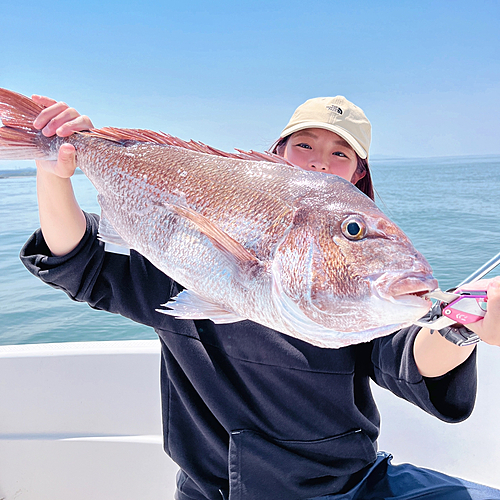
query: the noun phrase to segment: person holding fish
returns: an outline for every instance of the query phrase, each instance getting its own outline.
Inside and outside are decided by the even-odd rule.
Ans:
[[[424,258],[417,253],[398,228],[375,209],[368,159],[372,127],[362,110],[343,97],[311,99],[297,109],[272,151],[292,166],[282,166],[279,159],[273,179],[286,176],[301,185],[315,182],[327,190],[332,182],[342,193],[342,205],[349,205],[349,213],[317,235],[306,223],[314,215],[300,204],[289,214],[286,202],[271,220],[271,230],[287,229],[276,238],[273,263],[266,267],[260,244],[243,246],[224,228],[207,221],[209,209],[195,213],[188,189],[172,201],[154,205],[159,221],[173,226],[172,235],[185,224],[182,240],[189,239],[193,253],[200,247],[204,256],[218,251],[226,257],[220,273],[242,274],[241,282],[274,273],[278,269],[285,277],[273,281],[276,314],[269,319],[250,321],[234,308],[229,312],[214,300],[208,313],[206,296],[194,296],[174,279],[151,264],[128,237],[130,250],[121,246],[127,229],[115,228],[121,238],[111,236],[97,216],[82,212],[74,196],[70,178],[86,153],[83,145],[60,141],[57,159],[39,154],[37,182],[41,228],[29,239],[21,253],[22,262],[35,275],[75,299],[154,327],[162,343],[161,381],[164,442],[165,450],[179,466],[176,499],[286,500],[413,499],[500,499],[499,490],[410,465],[391,465],[391,455],[376,450],[380,418],[368,384],[370,379],[446,422],[461,422],[472,413],[476,388],[476,347],[455,345],[436,332],[412,324],[417,319],[430,307],[420,296],[438,287]],[[120,142],[127,147],[141,148],[124,131],[93,131],[92,121],[67,105],[42,96],[33,96],[33,105],[24,103],[25,114],[34,120],[33,133],[39,143],[52,138],[71,138],[76,132],[92,130],[93,139]],[[488,307],[483,319],[467,326],[487,343],[500,346],[500,277],[481,281],[487,291]],[[260,182],[258,161],[225,158],[214,175],[236,160],[255,169],[255,182]],[[21,118],[3,113],[4,126],[29,128]],[[23,133],[4,130],[4,142],[10,149]],[[328,313],[330,284],[336,291],[336,314]],[[256,308],[269,306],[254,299],[249,284],[244,297]],[[168,305],[175,313],[157,309],[160,302],[181,295]],[[304,281],[310,292],[293,301]],[[318,267],[320,249],[332,257]],[[335,204],[334,194],[322,199],[324,205]],[[101,204],[107,216],[113,209],[104,199]],[[375,303],[373,317],[368,317],[368,301]],[[211,281],[214,297],[222,282]],[[147,180],[155,173],[147,169],[140,175]],[[381,316],[392,329],[376,323]],[[187,142],[173,149],[195,148]],[[293,234],[299,235],[294,244],[287,243]],[[99,152],[92,154],[93,161],[99,162]],[[196,314],[194,303],[206,314]],[[150,209],[141,205],[144,218]],[[185,183],[191,176],[186,166]],[[334,219],[341,208],[327,217]],[[319,317],[323,323],[312,326]]]

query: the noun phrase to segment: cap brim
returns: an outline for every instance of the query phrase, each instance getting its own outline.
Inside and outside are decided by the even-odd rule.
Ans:
[[[288,136],[301,130],[312,128],[319,128],[331,131],[343,138],[354,150],[358,154],[360,158],[365,159],[368,157],[367,153],[357,140],[348,132],[344,129],[331,124],[326,124],[322,122],[304,122],[284,129],[280,135],[281,138]]]

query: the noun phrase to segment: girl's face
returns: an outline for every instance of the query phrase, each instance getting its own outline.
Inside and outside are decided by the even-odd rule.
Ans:
[[[286,147],[283,155],[285,159],[305,170],[318,171],[337,175],[355,184],[362,176],[356,174],[357,164],[357,156],[355,152],[347,142],[335,133],[325,129],[314,128],[299,131],[291,135],[286,144]]]

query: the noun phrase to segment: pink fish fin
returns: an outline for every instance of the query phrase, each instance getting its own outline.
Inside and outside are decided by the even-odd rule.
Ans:
[[[190,290],[184,290],[166,304],[162,304],[162,307],[167,307],[170,309],[156,309],[157,312],[176,317],[178,319],[183,319],[198,320],[207,319],[211,320],[215,323],[221,324],[237,322],[245,319],[234,313]]]
[[[40,159],[48,157],[47,152],[40,147],[39,138],[40,132],[33,127],[33,122],[43,108],[27,97],[17,93],[1,88],[0,89],[0,118],[4,126],[0,128],[0,159],[11,160],[19,160]]]
[[[0,159],[24,159],[47,158],[47,154],[42,152],[36,142],[41,133],[33,127],[33,122],[44,107],[25,96],[0,87],[0,118],[4,126],[0,130]],[[256,161],[263,161],[282,164],[293,165],[283,158],[275,154],[266,152],[244,151],[236,149],[237,153],[229,153],[193,140],[185,141],[169,134],[143,129],[129,129],[107,127],[76,133],[116,142],[135,141],[174,146],[211,155],[229,158]]]
[[[115,230],[111,223],[102,212],[99,222],[98,237],[99,240],[105,243],[105,251],[109,253],[114,253],[126,255],[130,255],[130,247]],[[98,199],[100,203],[102,198],[99,194]]]
[[[176,205],[169,205],[168,208],[178,215],[187,219],[195,225],[201,233],[208,237],[212,244],[228,258],[233,263],[234,263],[239,271],[248,272],[255,272],[262,267],[261,261],[253,254],[242,245],[202,215],[193,210],[188,207]]]
[[[210,149],[214,155],[217,150],[198,142],[192,141],[187,142],[172,135],[161,132],[157,132],[145,129],[129,129],[109,127],[98,129],[93,129],[89,131],[82,132],[83,135],[95,137],[116,142],[124,142],[128,141],[152,143],[162,145],[169,145],[200,152],[208,153]]]
[[[239,149],[235,150],[239,152],[239,158],[242,159],[257,161],[264,161],[274,163],[282,164],[292,166],[298,168],[293,164],[284,158],[280,156],[273,153],[267,152],[257,152],[252,150],[247,152]]]
[[[0,160],[21,160],[44,159],[53,159],[48,150],[40,147],[39,138],[39,133],[36,129],[0,127]]]
[[[272,153],[261,153],[253,151],[246,152],[236,148],[237,153],[232,153],[226,152],[193,140],[185,141],[169,134],[163,132],[159,132],[143,129],[127,129],[106,127],[101,129],[94,129],[89,131],[81,132],[81,134],[108,140],[115,142],[135,141],[174,146],[189,150],[221,157],[258,161],[263,161],[294,166],[290,162],[279,156]]]
[[[114,128],[112,126],[99,129],[92,129],[89,131],[80,132],[81,135],[89,136],[120,143],[128,141],[142,142],[146,142],[160,144],[167,144],[161,141],[158,133],[147,130]]]
[[[38,115],[44,108],[43,106],[37,104],[31,99],[25,96],[6,89],[0,88],[0,118],[4,126],[15,128],[23,128],[34,129],[33,124],[34,121]]]

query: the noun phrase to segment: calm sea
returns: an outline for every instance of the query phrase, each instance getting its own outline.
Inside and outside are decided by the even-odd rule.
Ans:
[[[378,159],[370,162],[378,196],[376,202],[407,234],[431,264],[443,290],[455,285],[500,251],[500,156],[410,159]],[[27,272],[19,261],[18,253],[27,238],[38,226],[34,170],[31,163],[0,164],[0,277],[0,345],[13,344],[76,341],[147,339],[156,338],[153,330],[112,314],[90,309],[87,305],[70,301],[63,292],[51,289]],[[99,213],[95,190],[84,175],[75,175],[74,180],[75,191],[83,209]]]

